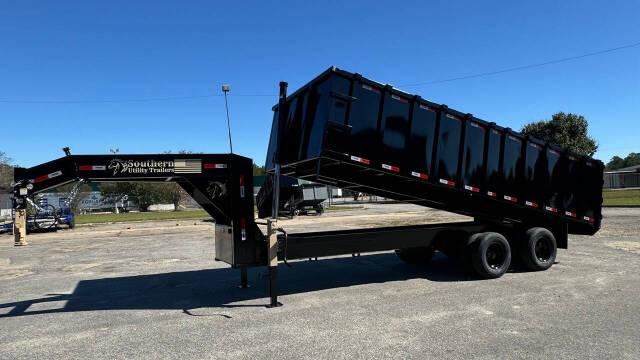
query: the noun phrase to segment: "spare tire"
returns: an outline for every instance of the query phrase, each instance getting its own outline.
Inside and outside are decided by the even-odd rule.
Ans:
[[[521,240],[519,248],[519,254],[525,266],[529,269],[535,271],[540,271],[545,270],[551,267],[555,261],[557,253],[557,244],[555,238],[551,232],[545,228],[539,227],[535,227],[527,230]]]

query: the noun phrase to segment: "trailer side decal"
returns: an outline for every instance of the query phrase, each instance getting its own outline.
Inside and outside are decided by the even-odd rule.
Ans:
[[[492,197],[497,197],[497,194],[496,193],[491,191],[487,191],[487,195],[491,196]]]
[[[512,196],[504,195],[504,199],[512,202],[517,202],[517,198]]]
[[[184,173],[182,174],[197,173],[202,173],[202,161],[199,159],[175,159],[174,162],[174,172],[177,174]]]
[[[474,192],[479,192],[479,188],[466,185],[463,187],[467,190]]]
[[[525,205],[530,206],[536,208],[538,208],[538,204],[534,202],[529,201],[525,201]]]
[[[547,206],[544,208],[548,211],[556,213],[558,212],[558,209],[553,207]]]

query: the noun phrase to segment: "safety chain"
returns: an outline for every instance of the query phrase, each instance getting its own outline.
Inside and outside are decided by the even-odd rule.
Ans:
[[[33,201],[30,197],[26,197],[27,202],[33,206],[37,211],[42,212],[45,210],[42,208]]]
[[[76,183],[72,189],[69,193],[69,197],[64,201],[65,205],[65,206],[70,207],[71,204],[78,194],[80,190],[80,187],[85,183],[85,179],[80,179],[80,180],[76,182]]]

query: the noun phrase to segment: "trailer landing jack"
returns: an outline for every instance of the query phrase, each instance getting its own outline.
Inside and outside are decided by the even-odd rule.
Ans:
[[[263,277],[269,279],[270,304],[266,307],[271,308],[279,307],[283,305],[277,300],[278,292],[277,286],[278,264],[278,253],[277,230],[277,219],[268,219],[267,222],[268,250],[268,256],[269,274]]]

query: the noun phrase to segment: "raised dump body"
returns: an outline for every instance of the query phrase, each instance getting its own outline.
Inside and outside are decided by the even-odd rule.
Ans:
[[[567,226],[570,233],[593,234],[600,228],[601,218],[603,164],[598,160],[576,154],[552,144],[524,135],[464,113],[349,72],[332,67],[286,98],[284,110],[274,106],[274,118],[266,163],[268,171],[274,170],[273,155],[278,144],[282,174],[406,201],[493,221],[521,223],[554,228]],[[282,138],[277,142],[279,111],[286,111],[281,131]]]

